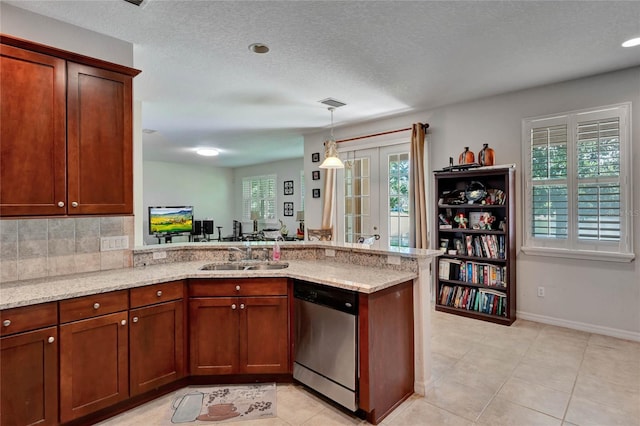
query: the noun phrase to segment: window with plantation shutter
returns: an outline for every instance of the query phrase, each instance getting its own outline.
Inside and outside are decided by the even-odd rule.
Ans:
[[[243,219],[248,220],[258,219],[259,220],[276,218],[276,175],[265,175],[261,176],[247,177],[243,178]]]
[[[524,243],[522,249],[526,253],[606,260],[629,261],[634,258],[632,243],[630,147],[630,104],[621,104],[608,107],[523,120],[524,212]]]

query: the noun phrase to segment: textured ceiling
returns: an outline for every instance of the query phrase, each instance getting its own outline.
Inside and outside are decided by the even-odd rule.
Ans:
[[[142,101],[142,126],[158,132],[143,135],[144,159],[188,162],[232,167],[303,156],[303,134],[327,127],[331,116],[319,101],[330,96],[348,104],[335,112],[336,125],[353,123],[447,104],[633,66],[640,65],[640,47],[623,49],[620,44],[628,38],[640,36],[640,1],[218,1],[184,1],[146,0],[140,8],[121,0],[49,1],[3,1],[12,5],[133,43],[135,67],[144,71],[135,81],[135,99]],[[222,154],[214,159],[194,156],[193,149],[202,146],[221,148]],[[268,44],[272,50],[263,56],[251,53],[247,46],[256,42]]]

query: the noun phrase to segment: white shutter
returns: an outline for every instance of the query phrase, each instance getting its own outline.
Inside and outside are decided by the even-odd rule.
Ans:
[[[577,123],[577,165],[578,185],[577,208],[578,216],[577,220],[578,238],[587,240],[610,241],[620,241],[621,214],[620,167],[620,126],[618,117]]]
[[[567,124],[540,126],[544,122],[535,124],[539,127],[532,128],[530,134],[532,193],[530,214],[531,234],[534,238],[566,239],[568,235],[568,212],[567,151],[567,143],[568,137]]]
[[[256,213],[258,219],[276,219],[276,175],[266,175],[262,176],[247,177],[243,178],[243,218],[250,221],[253,213]]]

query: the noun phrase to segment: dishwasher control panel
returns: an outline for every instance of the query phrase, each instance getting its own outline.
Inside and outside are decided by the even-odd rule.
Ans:
[[[303,300],[325,306],[347,313],[354,315],[358,315],[358,296],[357,292],[328,286],[300,281],[295,281],[294,286],[294,297]]]

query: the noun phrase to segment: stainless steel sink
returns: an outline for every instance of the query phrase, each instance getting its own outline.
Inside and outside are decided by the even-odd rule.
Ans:
[[[200,270],[245,270],[246,266],[245,265],[237,264],[209,264],[201,267]]]
[[[286,268],[289,266],[288,263],[279,263],[277,264],[261,264],[253,265],[248,268],[251,270],[277,270]]]
[[[211,264],[205,265],[199,268],[201,270],[216,270],[221,271],[232,270],[230,271],[237,270],[241,271],[252,270],[277,270],[286,268],[289,266],[288,263],[267,263],[249,264],[227,263],[222,264]]]

